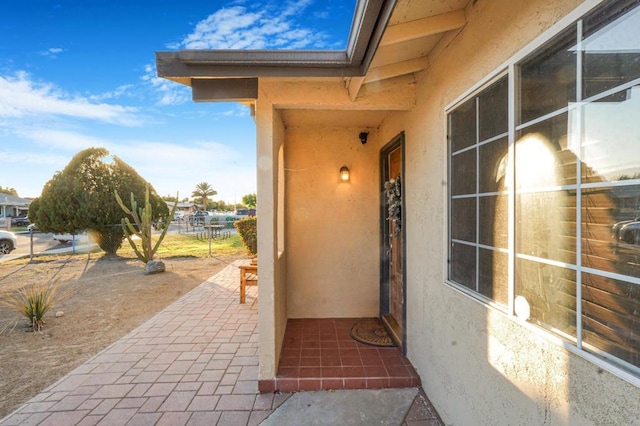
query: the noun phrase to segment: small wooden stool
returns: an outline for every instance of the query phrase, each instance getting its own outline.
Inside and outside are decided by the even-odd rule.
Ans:
[[[251,264],[249,265],[239,265],[240,273],[240,303],[243,304],[245,303],[246,289],[247,286],[258,286],[257,264]]]

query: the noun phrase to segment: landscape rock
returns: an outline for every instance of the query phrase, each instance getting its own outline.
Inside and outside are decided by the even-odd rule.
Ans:
[[[59,318],[64,316],[66,314],[62,311],[57,311],[55,314],[55,318]]]
[[[148,275],[163,272],[165,271],[165,264],[161,261],[153,261],[153,260],[146,263],[145,270],[144,274]]]

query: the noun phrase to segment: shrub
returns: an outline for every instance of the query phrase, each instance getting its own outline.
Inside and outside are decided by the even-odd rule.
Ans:
[[[0,303],[27,317],[32,326],[34,331],[39,331],[44,323],[44,316],[55,304],[59,303],[71,295],[71,291],[67,289],[62,289],[59,284],[53,282],[48,284],[40,283],[24,287],[13,292],[1,299]]]
[[[256,256],[257,254],[257,218],[254,216],[250,216],[239,220],[234,222],[234,225],[238,231],[242,240],[243,244],[247,249],[250,254]]]

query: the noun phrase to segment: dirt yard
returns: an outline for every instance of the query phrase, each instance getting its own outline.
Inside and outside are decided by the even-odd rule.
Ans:
[[[143,274],[144,265],[139,261],[123,258],[107,259],[96,253],[52,258],[44,257],[33,263],[20,262],[0,263],[0,294],[37,282],[56,280],[69,286],[73,291],[72,296],[51,309],[45,317],[45,324],[40,332],[35,333],[30,329],[27,319],[0,305],[0,420],[30,398],[174,301],[240,257],[196,258],[179,258],[165,259],[166,272],[147,276]],[[54,316],[59,310],[65,314],[58,318]]]

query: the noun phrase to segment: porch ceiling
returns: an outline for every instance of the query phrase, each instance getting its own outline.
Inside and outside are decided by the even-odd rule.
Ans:
[[[351,99],[355,101],[364,86],[373,83],[381,84],[388,80],[422,71],[429,67],[430,57],[434,48],[447,32],[459,30],[466,24],[465,9],[471,0],[398,0],[369,68],[363,76],[354,76],[346,79],[346,83]]]
[[[282,110],[282,117],[286,127],[304,127],[311,126],[359,128],[361,129],[372,128],[377,128],[381,123],[392,111],[363,111],[351,110],[345,111],[327,110],[289,109],[287,110]]]

